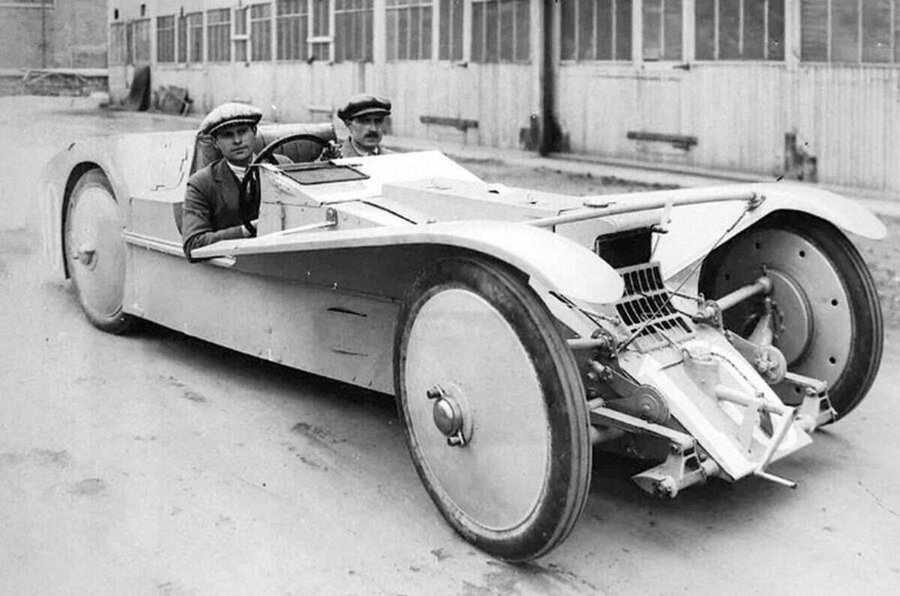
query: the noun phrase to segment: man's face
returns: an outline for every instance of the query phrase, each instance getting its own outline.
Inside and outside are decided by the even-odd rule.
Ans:
[[[361,147],[370,151],[377,147],[382,141],[385,116],[380,114],[372,114],[370,115],[364,115],[353,119],[347,124],[350,136],[355,143]]]
[[[219,130],[214,136],[214,143],[227,161],[238,166],[245,166],[249,164],[252,156],[252,152],[253,142],[255,138],[256,128],[252,126],[244,124],[238,124],[233,126],[229,126]]]

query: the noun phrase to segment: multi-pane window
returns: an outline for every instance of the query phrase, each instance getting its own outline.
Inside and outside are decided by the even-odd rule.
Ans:
[[[900,0],[801,0],[801,60],[808,61],[843,63],[881,63],[900,62]]]
[[[439,60],[463,60],[463,25],[464,5],[463,0],[439,0]]]
[[[330,60],[331,39],[330,14],[330,0],[311,0],[311,6],[312,30],[310,41],[312,56],[320,60]]]
[[[648,61],[663,60],[680,60],[682,56],[682,0],[644,0],[642,13],[643,21],[643,59]]]
[[[631,60],[631,52],[632,0],[571,0],[561,4],[561,59],[566,60]]]
[[[187,35],[187,44],[188,52],[187,61],[193,63],[203,63],[203,13],[192,13],[186,15]]]
[[[352,61],[372,62],[373,12],[373,0],[335,0],[334,9],[335,34],[334,39],[334,62]],[[414,0],[405,0],[407,4],[419,4],[426,3],[430,5],[431,1],[421,2]],[[391,0],[387,0],[388,7],[392,4]],[[390,31],[390,21],[388,21],[388,31]],[[388,41],[390,45],[390,32]]]
[[[109,44],[110,44],[109,61],[111,65],[121,65],[126,63],[126,40],[125,23],[122,22],[110,23]]]
[[[210,62],[230,62],[231,58],[230,27],[231,29],[231,10],[227,8],[223,9],[207,10],[207,38],[208,42],[207,53],[208,51],[207,60]]]
[[[244,62],[248,61],[248,32],[247,23],[248,11],[247,7],[243,7],[234,9],[234,25],[232,38],[234,57],[235,61]]]
[[[508,62],[527,62],[530,57],[530,9],[528,0],[472,0],[472,35],[471,58],[473,62],[487,63]]]
[[[781,60],[785,59],[784,44],[784,24],[785,0],[695,0],[695,57],[699,60]]]
[[[386,55],[388,61],[405,60],[426,60],[432,58],[432,38],[433,0],[387,0],[386,11]]]
[[[162,63],[171,63],[175,61],[175,15],[157,17],[157,23],[156,27],[157,35],[157,62]]]
[[[277,47],[276,56],[278,60],[305,60],[308,55],[307,49],[308,25],[308,5],[306,0],[279,0],[276,11]]]
[[[271,41],[272,29],[272,18],[271,4],[255,4],[250,7],[251,34],[250,38],[251,42],[251,60],[256,61],[268,61],[272,59],[272,45]]]
[[[131,54],[134,60],[127,63],[131,64],[146,64],[150,63],[151,55],[151,44],[150,40],[151,30],[151,22],[149,18],[138,20],[127,24],[132,31],[133,50]]]
[[[177,61],[181,63],[186,63],[187,61],[188,50],[187,41],[188,36],[187,31],[187,17],[183,15],[178,17],[177,26]]]

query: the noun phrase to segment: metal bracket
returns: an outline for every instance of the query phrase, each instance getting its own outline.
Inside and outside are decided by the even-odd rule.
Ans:
[[[669,442],[671,451],[664,462],[648,470],[631,477],[647,493],[672,499],[682,490],[690,486],[704,482],[711,476],[719,474],[720,466],[710,458],[701,459],[694,439],[688,434],[611,409],[602,404],[590,410],[591,423],[610,426],[634,433],[653,435]]]
[[[811,432],[824,425],[836,419],[837,413],[832,406],[828,394],[826,382],[789,371],[785,376],[785,382],[801,389],[804,394],[804,398],[800,406],[796,410],[796,420],[798,425],[807,432]]]

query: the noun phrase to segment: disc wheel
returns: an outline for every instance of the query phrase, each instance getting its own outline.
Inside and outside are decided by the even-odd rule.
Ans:
[[[134,318],[122,312],[126,270],[126,257],[121,220],[114,192],[106,176],[97,168],[83,174],[74,187],[68,204],[64,227],[66,264],[81,307],[89,321],[98,328],[111,333],[124,333],[132,326]]]
[[[395,380],[398,396],[398,406],[412,460],[431,498],[450,525],[467,540],[492,555],[515,563],[546,555],[569,535],[585,504],[590,482],[591,458],[587,407],[579,372],[570,351],[543,304],[522,279],[498,264],[473,258],[453,258],[439,262],[417,279],[402,307],[395,340]]]
[[[753,281],[766,271],[773,283],[775,345],[784,353],[790,371],[828,382],[830,402],[840,418],[852,411],[865,396],[874,381],[880,364],[883,341],[882,312],[875,284],[867,267],[853,244],[836,228],[823,220],[795,212],[777,212],[713,251],[702,267],[699,288],[709,298],[718,297]],[[754,297],[724,312],[724,326],[746,336],[753,330],[764,311],[763,297]],[[783,383],[774,388],[786,403],[797,404],[802,397],[796,387]]]

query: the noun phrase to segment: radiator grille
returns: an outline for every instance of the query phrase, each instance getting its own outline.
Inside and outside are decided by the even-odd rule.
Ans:
[[[679,342],[693,335],[693,327],[687,318],[674,309],[670,301],[670,296],[663,283],[658,263],[645,263],[640,265],[617,269],[624,281],[624,295],[615,305],[619,316],[631,334],[638,332],[637,336],[632,343],[642,351],[648,351],[669,343],[666,338]]]

